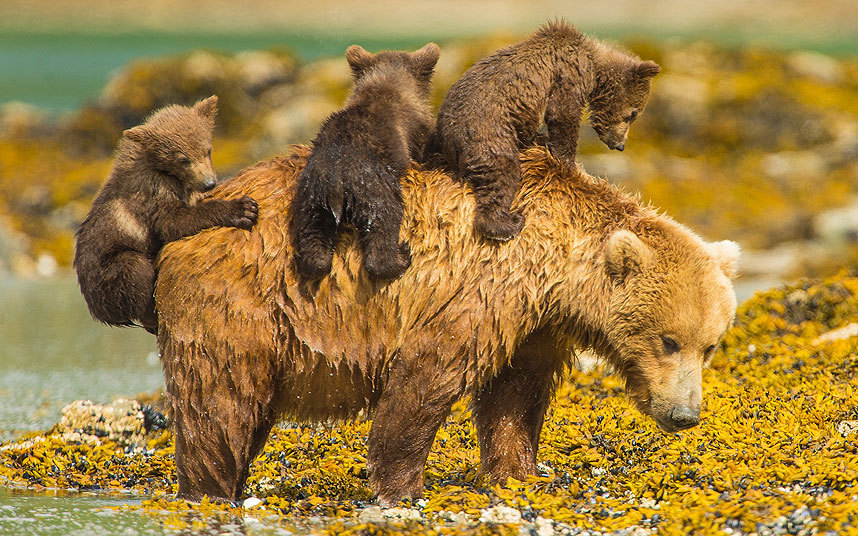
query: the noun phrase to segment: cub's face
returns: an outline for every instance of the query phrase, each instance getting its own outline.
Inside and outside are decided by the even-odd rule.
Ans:
[[[421,93],[428,96],[435,65],[439,59],[440,49],[436,43],[428,43],[420,49],[411,53],[396,51],[383,51],[373,55],[358,45],[351,45],[346,52],[346,57],[352,71],[354,80],[357,81],[379,68],[400,68],[414,79]]]
[[[158,111],[142,125],[125,131],[123,135],[127,138],[138,143],[146,154],[148,161],[154,168],[176,180],[186,192],[202,192],[210,190],[217,184],[217,177],[213,167],[211,156],[212,144],[212,134],[216,112],[217,97],[213,96],[199,102],[192,107],[178,106],[171,106]]]
[[[657,64],[648,61],[633,64],[614,77],[606,79],[600,88],[591,98],[589,103],[591,124],[600,139],[609,149],[624,150],[630,126],[644,110],[649,96],[651,79],[661,71]]]
[[[641,411],[651,416],[664,431],[673,432],[699,424],[702,399],[702,369],[711,359],[734,316],[736,305],[731,279],[735,274],[739,247],[733,242],[702,243],[700,247],[685,247],[676,251],[656,251],[629,231],[618,231],[606,242],[605,265],[614,286],[607,337],[613,354],[610,358],[620,374],[624,376],[628,393]]]

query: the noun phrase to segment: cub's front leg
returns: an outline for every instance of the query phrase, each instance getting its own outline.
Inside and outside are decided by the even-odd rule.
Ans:
[[[170,207],[164,207],[156,217],[156,230],[164,243],[173,241],[196,234],[205,229],[219,226],[240,228],[249,230],[256,223],[258,216],[258,206],[255,200],[248,196],[237,199],[225,200],[219,199],[207,200],[191,206],[177,204]]]
[[[578,102],[580,95],[566,84],[559,84],[552,88],[544,117],[548,133],[548,147],[553,157],[572,169],[576,168],[575,159],[577,150],[583,105]]]

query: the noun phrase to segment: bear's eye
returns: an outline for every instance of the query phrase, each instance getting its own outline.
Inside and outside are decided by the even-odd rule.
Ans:
[[[209,147],[207,154],[207,155],[210,159],[212,154],[212,149],[210,148]]]
[[[190,159],[185,155],[181,154],[176,156],[176,161],[181,165],[189,165],[190,163]]]
[[[710,345],[705,349],[704,354],[705,356],[709,356],[715,349],[715,345]]]
[[[668,354],[672,354],[678,352],[680,348],[678,343],[674,339],[667,337],[663,336],[661,337],[665,353]]]
[[[639,114],[638,110],[633,109],[630,113],[628,117],[627,122],[631,122],[635,120]]]

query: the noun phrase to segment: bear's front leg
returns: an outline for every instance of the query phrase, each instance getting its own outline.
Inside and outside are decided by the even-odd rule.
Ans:
[[[537,473],[536,460],[539,438],[545,415],[553,393],[556,379],[562,369],[566,357],[547,333],[538,332],[533,334],[517,349],[513,359],[478,391],[472,405],[480,447],[482,473],[488,474],[492,482],[503,482],[509,477],[520,479]]]
[[[403,357],[396,362],[378,404],[368,440],[368,465],[370,472],[370,485],[377,495],[379,506],[388,507],[405,498],[418,498],[422,496],[424,466],[437,431],[449,413],[452,404],[461,396],[463,388],[461,375],[455,375],[440,367],[437,356],[403,351]]]
[[[581,98],[572,85],[567,83],[557,85],[551,90],[544,118],[548,134],[548,147],[551,155],[565,165],[574,170],[576,166],[575,162],[583,107],[578,103]]]

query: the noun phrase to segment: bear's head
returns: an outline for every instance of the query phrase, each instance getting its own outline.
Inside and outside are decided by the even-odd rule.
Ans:
[[[641,61],[623,56],[619,59],[609,60],[606,65],[599,67],[596,76],[596,84],[588,99],[591,125],[600,139],[609,149],[624,150],[630,126],[644,110],[650,93],[650,82],[660,71],[659,65],[651,61]]]
[[[217,96],[212,96],[198,102],[192,107],[173,105],[155,111],[142,125],[123,131],[123,137],[137,144],[149,164],[155,169],[177,181],[185,192],[202,192],[210,190],[217,184],[217,177],[213,168],[211,156],[212,144],[212,135],[217,108]]]
[[[702,369],[708,364],[734,317],[736,302],[731,280],[735,277],[739,251],[738,245],[729,241],[706,243],[695,236],[667,227],[662,234],[645,232],[649,244],[628,230],[615,231],[605,243],[604,266],[613,289],[604,335],[607,340],[609,359],[625,380],[627,392],[641,411],[651,416],[663,430],[672,432],[699,424],[702,399]]]
[[[374,73],[385,71],[398,70],[410,76],[416,83],[421,97],[427,98],[431,88],[431,80],[434,73],[434,68],[439,58],[440,50],[436,43],[428,43],[420,49],[412,53],[397,51],[384,51],[373,54],[358,45],[352,45],[347,49],[346,57],[356,82]]]

